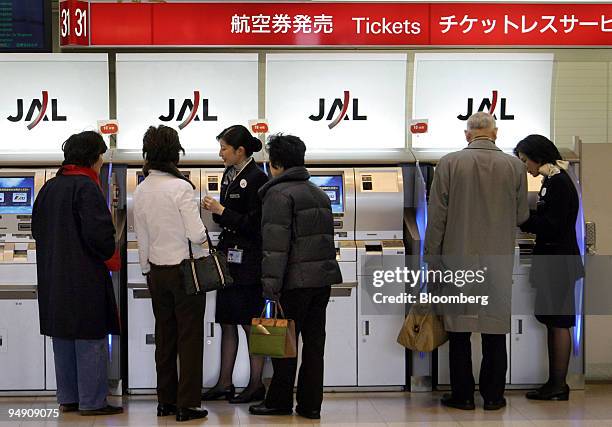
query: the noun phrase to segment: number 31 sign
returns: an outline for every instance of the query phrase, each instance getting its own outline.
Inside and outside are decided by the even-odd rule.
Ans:
[[[73,0],[62,0],[60,3],[60,23],[59,21],[61,46],[89,45],[89,4],[87,1]]]

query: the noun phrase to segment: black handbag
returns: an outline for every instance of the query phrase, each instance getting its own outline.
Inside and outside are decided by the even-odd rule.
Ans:
[[[209,251],[209,255],[201,258],[195,259],[193,254],[191,241],[188,241],[189,249],[189,259],[182,260],[180,266],[183,287],[187,295],[197,295],[216,290],[222,289],[233,284],[233,279],[230,275],[226,255],[216,249],[213,245],[207,230],[206,233]]]

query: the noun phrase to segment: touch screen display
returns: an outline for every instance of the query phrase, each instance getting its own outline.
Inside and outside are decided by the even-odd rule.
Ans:
[[[343,179],[342,175],[317,175],[311,176],[310,181],[312,182],[324,191],[328,196],[331,202],[332,210],[333,213],[343,213],[344,211]]]
[[[27,176],[23,177],[0,177],[0,214],[23,214],[27,215],[31,214],[34,200],[34,176]]]

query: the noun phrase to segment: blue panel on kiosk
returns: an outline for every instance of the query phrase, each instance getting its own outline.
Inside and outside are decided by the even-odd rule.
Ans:
[[[0,214],[15,214],[30,215],[32,211],[34,199],[34,176],[25,176],[21,177],[0,177]]]
[[[343,179],[342,175],[317,175],[311,176],[310,181],[312,182],[324,191],[330,199],[333,213],[344,213],[344,202]]]

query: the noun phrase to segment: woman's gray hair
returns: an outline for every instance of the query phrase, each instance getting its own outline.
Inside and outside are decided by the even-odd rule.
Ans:
[[[491,114],[484,112],[477,112],[472,115],[468,118],[467,125],[467,130],[479,130],[496,129],[496,123],[495,119]]]

